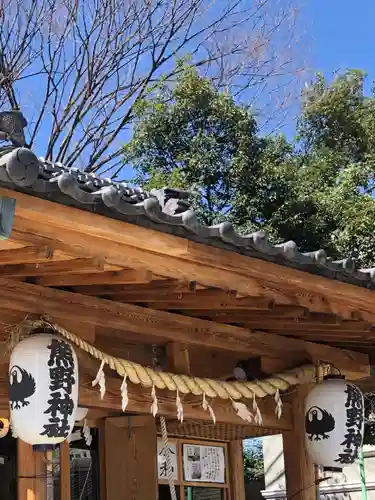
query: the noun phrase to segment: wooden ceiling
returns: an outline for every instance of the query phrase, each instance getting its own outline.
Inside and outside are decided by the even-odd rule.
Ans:
[[[111,337],[132,343],[142,333],[142,342],[170,341],[174,334],[183,343],[191,336],[193,347],[198,345],[197,337],[211,349],[220,349],[248,355],[253,347],[256,356],[255,340],[263,346],[263,354],[268,349],[273,357],[279,349],[281,358],[285,350],[311,353],[311,345],[292,343],[292,339],[344,347],[353,351],[370,352],[375,340],[375,292],[363,288],[185,240],[177,237],[42,200],[23,194],[0,189],[0,195],[16,196],[16,214],[11,238],[0,242],[0,306],[4,319],[13,311],[19,314],[53,312],[60,319],[73,320],[70,307],[75,306],[76,323],[88,326],[90,313],[98,341]],[[136,325],[137,319],[146,323],[147,329]],[[252,345],[250,331],[257,333]],[[279,336],[286,338],[281,344]],[[126,313],[128,318],[119,317]]]
[[[155,275],[151,271],[114,266],[94,258],[80,258],[43,246],[27,246],[15,243],[11,240],[0,242],[0,278],[10,279],[46,287],[59,289],[89,296],[94,296],[121,303],[133,304],[161,311],[167,311],[186,316],[210,320],[219,323],[244,327],[317,342],[340,342],[355,347],[359,345],[370,346],[375,342],[375,316],[360,310],[329,312],[326,307],[318,308],[313,304],[309,307],[292,302],[292,296],[287,302],[277,301],[265,295],[244,296],[234,289],[225,291],[214,287],[205,287],[194,281],[186,281]]]

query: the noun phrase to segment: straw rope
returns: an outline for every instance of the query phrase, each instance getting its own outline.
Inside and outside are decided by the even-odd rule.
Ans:
[[[165,417],[160,417],[160,421],[162,434],[163,444],[165,448],[165,453],[167,468],[168,483],[169,485],[171,500],[177,500],[177,496],[174,478],[173,477],[172,461],[171,456],[168,437],[166,421]]]
[[[79,337],[47,319],[30,322],[33,328],[49,328],[62,336],[93,357],[105,363],[112,369],[117,372],[120,377],[124,377],[133,383],[148,388],[165,389],[183,394],[203,395],[212,398],[219,398],[227,400],[253,399],[254,395],[260,398],[276,394],[280,391],[284,391],[293,386],[314,381],[316,373],[316,366],[312,364],[303,366],[280,373],[275,374],[267,379],[249,382],[230,382],[157,371],[139,364],[109,355],[104,353]],[[319,365],[325,370],[329,369],[330,365]]]

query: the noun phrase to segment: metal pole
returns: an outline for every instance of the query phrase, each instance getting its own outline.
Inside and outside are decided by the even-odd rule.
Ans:
[[[314,468],[315,476],[315,492],[316,500],[320,500],[320,483],[321,471],[319,466],[315,464]],[[319,384],[321,380],[321,371],[320,364],[319,362],[316,366],[315,377],[315,384]]]
[[[367,493],[366,482],[365,467],[363,449],[363,445],[360,450],[360,454],[359,459],[360,457],[359,466],[360,471],[361,489],[361,499],[363,500],[367,500]]]

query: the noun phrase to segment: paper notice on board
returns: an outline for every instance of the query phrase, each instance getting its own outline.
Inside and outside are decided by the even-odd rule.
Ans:
[[[225,483],[225,466],[224,451],[222,447],[189,445],[183,445],[183,455],[184,477],[185,481],[192,482],[219,483]]]
[[[167,461],[166,457],[167,451],[165,446],[162,440],[158,439],[157,445],[158,451],[158,478],[161,480],[167,480],[168,478]],[[178,466],[177,447],[176,443],[171,442],[173,443],[169,443],[169,452],[171,461],[172,473],[172,478],[177,481],[178,477]]]

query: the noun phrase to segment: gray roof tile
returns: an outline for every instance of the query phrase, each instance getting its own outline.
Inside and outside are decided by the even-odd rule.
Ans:
[[[0,149],[0,185],[65,204],[92,211],[111,217],[173,234],[214,246],[218,246],[253,257],[274,262],[308,272],[351,283],[356,285],[375,289],[375,269],[357,269],[354,259],[333,260],[327,256],[324,250],[305,253],[299,251],[295,243],[290,241],[277,245],[271,244],[262,230],[248,235],[242,235],[235,231],[231,223],[227,222],[212,226],[206,226],[201,224],[193,210],[189,209],[188,194],[184,191],[166,188],[149,192],[107,179],[102,178],[92,173],[86,173],[74,168],[69,169],[60,163],[47,161],[42,158],[38,159],[32,152],[24,148],[7,147]]]

